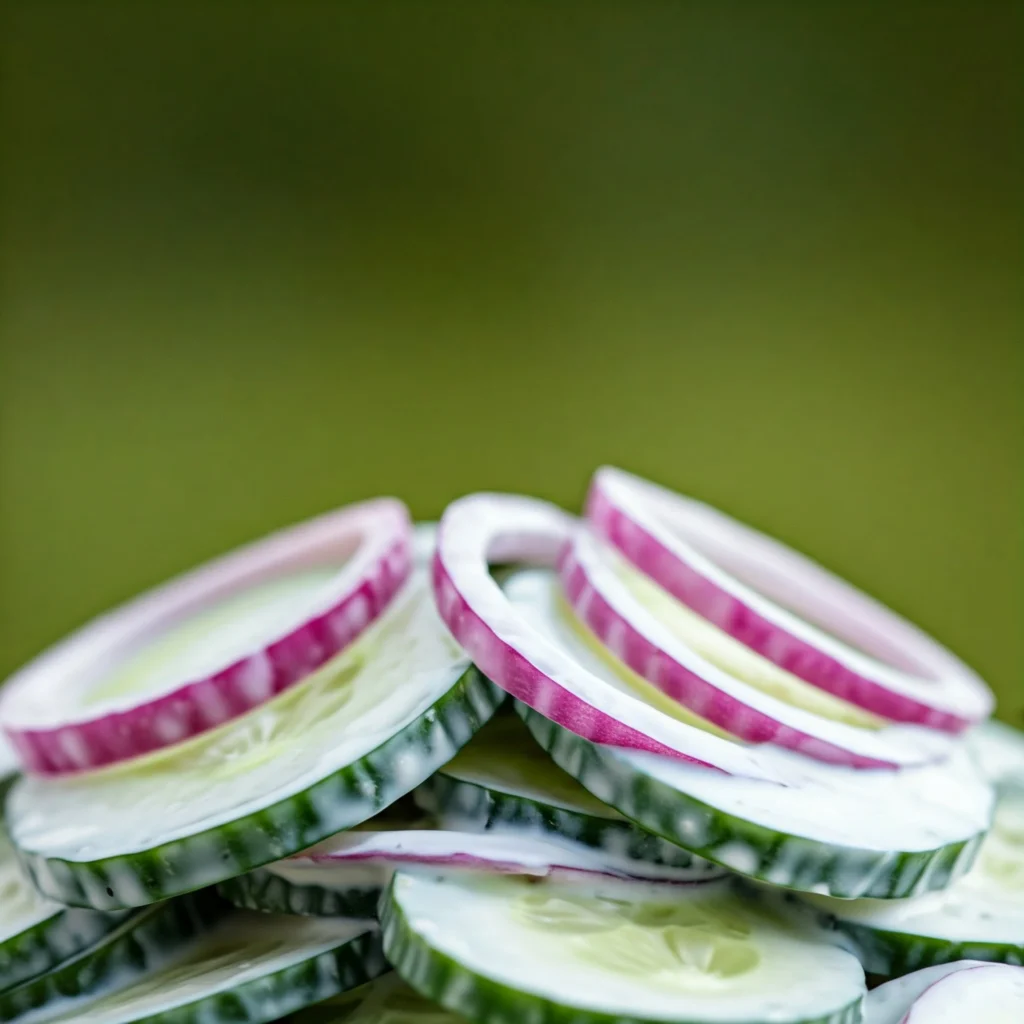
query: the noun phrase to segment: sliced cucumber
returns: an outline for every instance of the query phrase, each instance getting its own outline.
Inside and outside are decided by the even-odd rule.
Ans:
[[[840,900],[810,896],[804,897],[846,936],[869,972],[893,977],[926,967],[964,959],[1024,965],[1024,795],[1006,796],[998,804],[994,824],[971,871],[948,889],[908,900]]]
[[[465,1018],[457,1017],[437,1004],[424,998],[404,983],[396,973],[392,972],[357,990],[295,1015],[288,1024],[464,1024]]]
[[[381,884],[341,884],[334,888],[318,884],[304,884],[291,882],[267,867],[257,869],[247,874],[219,883],[218,890],[222,896],[237,907],[267,913],[322,917],[374,918],[382,889]]]
[[[389,874],[376,865],[369,866],[359,863],[325,872],[306,872],[293,879],[288,866],[294,861],[285,861],[280,865],[272,864],[221,883],[217,888],[222,896],[237,907],[270,913],[369,919],[375,918],[380,895]],[[386,830],[406,830],[432,827],[432,823],[421,816],[410,796],[398,801],[383,812],[347,831],[349,835]]]
[[[376,926],[369,922],[274,917],[238,910],[173,961],[119,991],[53,1018],[54,1024],[192,1024],[263,1024],[367,982],[387,970]]]
[[[164,902],[124,916],[118,925],[95,942],[48,970],[0,992],[0,1022],[26,1017],[25,1024],[33,1024],[40,1018],[49,1020],[52,1013],[62,1010],[63,1003],[120,989],[138,977],[169,962],[194,939],[224,915],[226,905],[209,890]]]
[[[397,874],[382,904],[385,952],[397,970],[417,991],[480,1024],[530,1021],[539,1024],[637,1024],[732,1024],[852,1024],[858,1020],[865,982],[859,963],[843,949],[822,943],[817,931],[769,914],[735,897],[729,882],[709,882],[684,888],[613,882],[582,888],[549,883],[531,884],[522,879],[436,878]]]
[[[1024,968],[996,965],[967,960],[919,971],[873,989],[865,1001],[864,1024],[964,1024],[971,1021],[980,1024],[1018,1024],[1024,1017]]]
[[[818,763],[776,748],[755,749],[764,773],[761,778],[730,775],[671,758],[592,743],[518,702],[516,706],[534,737],[559,765],[592,793],[644,827],[740,874],[781,886],[843,897],[899,897],[944,888],[970,867],[991,818],[994,797],[962,748],[941,764],[895,771],[866,771]],[[551,574],[532,571],[519,573],[507,582],[506,594],[527,623],[592,672],[610,677],[611,669],[584,644],[566,622]]]
[[[440,620],[422,578],[414,582],[358,640],[312,677],[242,718],[190,742],[122,766],[68,778],[23,778],[8,797],[9,832],[40,891],[67,904],[112,909],[142,905],[219,881],[285,857],[368,818],[415,787],[450,758],[495,711],[504,695],[469,664]]]
[[[0,991],[46,971],[98,941],[117,926],[124,918],[124,913],[107,913],[94,910],[68,908],[41,897],[25,876],[2,830],[0,830]]]
[[[634,824],[591,795],[577,782],[540,753],[523,724],[514,714],[498,714],[456,757],[413,793],[420,806],[436,817],[440,827],[465,831],[498,831],[564,837],[614,857],[688,869],[704,867],[710,874],[718,869],[689,852]]]

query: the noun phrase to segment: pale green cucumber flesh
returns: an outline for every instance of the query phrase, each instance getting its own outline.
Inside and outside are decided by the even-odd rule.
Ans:
[[[371,981],[389,969],[382,955],[379,931],[372,922],[278,917],[236,910],[171,961],[125,987],[93,1001],[80,1003],[52,1020],[58,1024],[264,1024]]]
[[[38,1016],[34,1011],[44,1010],[47,1018],[65,1000],[72,1001],[118,989],[174,958],[193,940],[225,914],[225,905],[214,893],[205,891],[154,905],[124,916],[118,925],[97,941],[45,972],[34,976],[0,993],[0,1020],[9,1021],[31,1014],[29,1021]]]
[[[787,833],[728,813],[637,769],[635,761],[610,748],[600,747],[553,723],[518,701],[515,707],[539,745],[549,753],[557,765],[578,780],[585,788],[643,827],[711,861],[750,878],[786,888],[846,898],[860,897],[897,898],[944,888],[968,870],[978,852],[984,834],[941,845],[933,849],[907,851],[860,848]]]
[[[437,818],[440,827],[463,831],[509,831],[562,837],[618,857],[686,869],[701,867],[702,862],[690,852],[642,828],[591,796],[582,786],[551,762],[537,747],[520,720],[510,713],[496,716],[457,757],[417,789],[414,795],[420,807]],[[707,863],[708,872],[718,869]]]
[[[442,697],[411,721],[405,723],[376,748],[282,800],[240,809],[233,818],[153,846],[99,858],[57,856],[21,846],[21,857],[39,890],[69,905],[113,909],[137,906],[210,885],[304,850],[331,835],[358,824],[402,797],[453,755],[494,712],[505,695],[471,666],[464,668]],[[25,804],[44,794],[47,780],[24,780],[16,786],[13,795],[16,800],[22,787],[34,787],[21,793]],[[89,780],[83,780],[82,799],[89,799]]]
[[[702,883],[684,888],[615,882],[587,888],[513,879],[456,879],[397,873],[381,904],[385,953],[404,980],[424,996],[479,1024],[511,1024],[514,1020],[546,1024],[850,1024],[858,1022],[865,985],[859,962],[848,952],[823,942],[817,931],[765,913],[732,894],[728,883]]]

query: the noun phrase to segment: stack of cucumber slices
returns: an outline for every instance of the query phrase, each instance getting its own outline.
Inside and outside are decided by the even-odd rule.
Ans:
[[[527,497],[480,493],[454,501],[437,524],[414,525],[401,501],[377,498],[287,529],[171,581],[89,624],[17,672],[0,693],[0,1021],[106,1024],[820,1024],[923,1024],[1024,1018],[1024,735],[992,721],[992,694],[970,669],[923,632],[799,554],[705,506],[613,468],[597,471],[581,517]]]

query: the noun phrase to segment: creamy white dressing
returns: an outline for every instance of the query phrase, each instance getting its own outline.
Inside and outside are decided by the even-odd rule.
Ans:
[[[279,916],[239,910],[196,942],[179,958],[122,989],[94,1001],[76,1000],[73,1009],[56,1017],[46,1016],[47,1024],[126,1024],[227,992],[312,959],[343,946],[376,927],[371,923],[337,919]],[[259,1010],[260,994],[251,995],[254,1011]]]
[[[189,742],[124,765],[67,778],[26,778],[15,786],[8,801],[8,822],[14,841],[25,850],[48,857],[87,861],[145,850],[234,820],[293,796],[363,756],[431,710],[468,668],[468,661],[438,617],[423,578],[409,584],[381,618],[353,644],[307,680],[242,717]],[[417,762],[418,754],[410,749],[393,769],[419,781],[431,768]]]
[[[605,761],[625,772],[644,774],[726,813],[779,831],[824,842],[876,850],[921,851],[973,837],[989,827],[994,800],[991,788],[980,776],[965,749],[957,748],[946,762],[894,771],[853,769],[816,762],[785,750],[766,746],[745,749],[741,744],[706,736],[717,748],[733,748],[743,752],[760,777],[728,775],[667,757],[609,747],[599,748]],[[504,588],[519,618],[566,654],[613,687],[623,685],[610,666],[578,639],[561,614],[556,580],[550,572],[533,571],[516,574]],[[715,757],[711,762],[721,764],[729,759]]]
[[[864,1006],[864,1024],[964,1024],[968,1021],[978,1024],[1018,1024],[1024,1017],[1024,968],[965,960],[924,969],[883,984],[868,994]]]
[[[713,1022],[768,1020],[781,1023],[834,1012],[858,1000],[865,989],[862,970],[853,956],[837,947],[822,944],[818,933],[769,917],[732,896],[726,884],[710,883],[679,890],[628,882],[600,882],[582,889],[551,882],[530,884],[518,879],[436,878],[400,874],[394,880],[391,897],[411,930],[430,947],[457,962],[467,972],[566,1007],[621,1016]]]
[[[1024,797],[1006,797],[998,804],[992,828],[983,842],[974,865],[968,873],[945,890],[901,900],[864,899],[851,901],[811,895],[805,898],[815,906],[842,920],[881,930],[945,939],[955,942],[985,942],[1024,945]]]

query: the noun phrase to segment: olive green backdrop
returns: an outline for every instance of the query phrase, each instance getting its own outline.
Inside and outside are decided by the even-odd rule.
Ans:
[[[0,385],[0,673],[91,615],[178,570],[283,523],[359,497],[395,492],[426,518],[459,493],[483,487],[527,491],[576,507],[594,465],[613,461],[715,503],[801,547],[923,624],[984,672],[1000,693],[1005,717],[1022,721],[1022,277],[1020,5],[1007,3],[279,3],[4,3],[0,30],[3,290]]]

